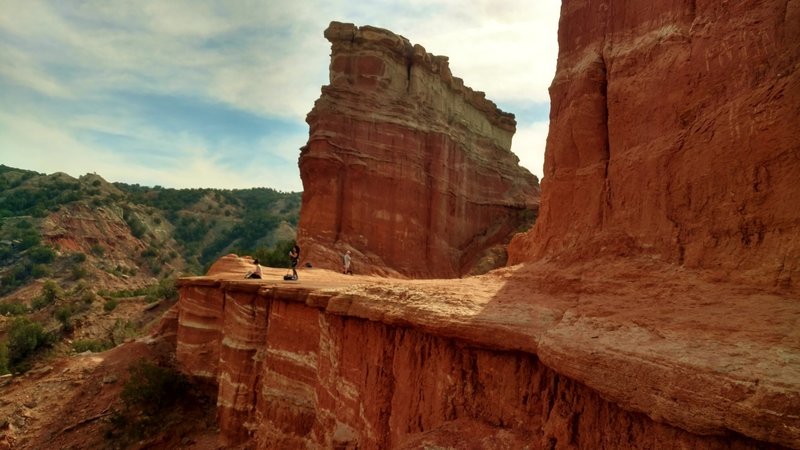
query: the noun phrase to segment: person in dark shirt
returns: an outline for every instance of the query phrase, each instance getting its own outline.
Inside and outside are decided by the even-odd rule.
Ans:
[[[292,279],[297,281],[298,277],[296,269],[299,261],[300,255],[300,247],[297,245],[295,245],[289,253],[290,261],[292,272]]]

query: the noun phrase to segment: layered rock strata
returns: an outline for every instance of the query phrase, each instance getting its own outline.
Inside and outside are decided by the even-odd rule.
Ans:
[[[797,285],[798,210],[792,206],[800,185],[796,131],[800,90],[797,72],[800,5],[796,0],[728,3],[564,0],[562,7],[559,67],[552,89],[552,116],[545,171],[543,214],[533,231],[514,240],[510,261],[527,263],[460,280],[397,280],[341,275],[314,269],[302,273],[301,284],[279,282],[282,273],[268,270],[264,281],[241,280],[241,264],[228,260],[209,276],[182,279],[175,349],[182,370],[216,387],[223,445],[268,448],[609,448],[775,449],[800,447],[800,292]],[[330,162],[314,151],[336,141],[314,124],[339,118],[311,113],[312,137],[301,161],[304,173],[329,182],[328,189],[311,187],[303,206],[319,201],[320,216],[306,215],[304,245],[318,255],[370,241],[391,223],[379,222],[359,240],[341,241],[355,225],[320,206],[331,200],[347,205],[351,178],[341,179],[333,161],[350,161],[346,144]],[[396,78],[383,78],[383,58],[332,58],[330,93],[349,100],[353,111],[362,105],[336,84],[389,89]],[[381,30],[333,26],[328,32],[336,50],[379,36],[383,47],[408,48],[404,41]],[[334,230],[322,246],[307,230]],[[382,158],[356,165],[357,180]],[[387,128],[343,128],[365,136]],[[323,97],[318,103],[333,111],[337,104]],[[342,120],[362,122],[347,109]],[[378,253],[363,258],[384,264]]]
[[[586,258],[600,253],[624,255],[647,253],[686,267],[719,270],[720,276],[777,287],[796,285],[800,268],[800,182],[800,9],[800,2],[787,0],[733,2],[667,1],[610,1],[564,0],[559,29],[559,55],[556,75],[551,86],[551,116],[542,187],[542,210],[534,231],[517,239],[509,251],[511,263],[547,257]]]
[[[800,309],[779,297],[680,272],[674,267],[645,260],[626,282],[609,279],[608,273],[620,270],[618,263],[606,260],[606,271],[585,266],[556,269],[546,265],[509,269],[446,284],[441,281],[394,281],[339,275],[324,271],[306,272],[303,284],[208,277],[181,280],[176,357],[183,371],[216,386],[222,445],[264,448],[468,448],[678,448],[713,449],[800,448],[800,344],[790,325],[800,318]],[[662,301],[654,303],[636,294],[646,287]],[[696,317],[726,317],[725,321],[697,321]],[[267,271],[267,278],[280,279],[279,271]]]
[[[342,252],[353,250],[353,268],[360,273],[382,273],[420,278],[455,277],[470,273],[491,246],[507,243],[511,235],[532,218],[538,204],[538,183],[536,178],[518,164],[518,158],[509,150],[516,125],[514,115],[503,112],[481,92],[474,91],[451,74],[446,57],[429,54],[424,48],[388,31],[372,27],[332,22],[324,36],[332,43],[330,81],[306,118],[310,128],[308,142],[301,152],[299,165],[304,188],[298,235],[304,260],[318,267],[340,269]]]

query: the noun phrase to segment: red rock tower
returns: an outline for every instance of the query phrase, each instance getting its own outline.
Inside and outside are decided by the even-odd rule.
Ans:
[[[473,91],[450,73],[446,57],[430,55],[424,48],[386,30],[332,22],[324,35],[332,44],[329,85],[322,88],[322,94],[307,118],[311,136],[299,159],[304,189],[298,236],[304,259],[319,267],[340,269],[341,254],[352,249],[355,273],[382,273],[424,278],[454,278],[473,271],[481,259],[486,260],[487,250],[506,243],[538,206],[538,180],[520,165],[510,148],[516,125],[513,115],[501,111],[480,92]]]

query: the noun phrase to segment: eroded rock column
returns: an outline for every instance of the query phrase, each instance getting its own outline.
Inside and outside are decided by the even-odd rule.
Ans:
[[[386,30],[333,22],[324,34],[331,43],[330,84],[322,88],[322,94],[306,118],[310,128],[309,141],[300,154],[300,169],[304,190],[298,234],[305,260],[316,266],[340,270],[342,252],[353,251],[353,269],[358,273],[398,274],[413,277],[458,277],[476,270],[492,247],[503,244],[534,215],[538,204],[538,184],[536,178],[518,164],[518,158],[509,150],[516,123],[513,115],[500,110],[481,92],[472,90],[451,74],[446,57],[429,54],[424,48]]]

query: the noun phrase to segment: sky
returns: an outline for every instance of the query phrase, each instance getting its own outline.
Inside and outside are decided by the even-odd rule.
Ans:
[[[515,114],[518,126],[511,147],[522,165],[541,178],[549,111],[548,87],[555,73],[559,0],[384,0],[357,2],[345,0],[0,0],[0,164],[45,173],[64,172],[75,177],[94,172],[109,181],[175,188],[232,188],[269,187],[286,192],[302,191],[298,165],[299,150],[309,138],[305,117],[329,80],[330,44],[322,34],[332,20],[385,28],[425,47],[428,53],[448,56],[452,73],[474,90],[482,91],[504,111]]]

